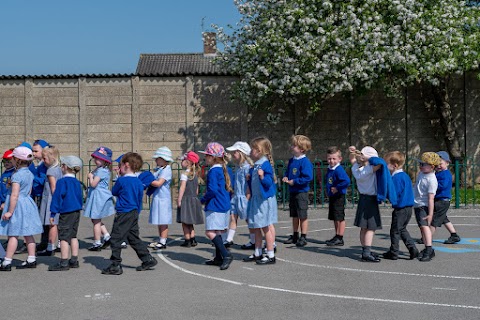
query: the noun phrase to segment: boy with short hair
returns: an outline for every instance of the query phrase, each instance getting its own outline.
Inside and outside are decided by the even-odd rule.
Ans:
[[[440,158],[435,152],[424,152],[419,160],[420,172],[418,175],[414,191],[414,204],[416,220],[422,234],[422,238],[425,245],[425,249],[419,258],[420,261],[425,262],[430,261],[435,256],[435,252],[432,247],[432,233],[430,227],[433,218],[434,208],[434,198],[437,191],[438,183],[434,173],[435,167],[440,164]]]
[[[335,235],[332,239],[326,241],[327,246],[343,246],[344,244],[343,238],[345,229],[345,196],[347,189],[350,184],[350,179],[342,166],[341,167],[342,155],[341,150],[336,146],[332,146],[327,149],[327,161],[329,165],[326,175],[326,184],[327,194],[329,198],[329,206],[328,219],[334,221]]]
[[[392,175],[392,180],[396,194],[397,199],[396,204],[392,205],[393,208],[390,232],[391,245],[389,251],[383,254],[383,258],[391,260],[397,260],[399,253],[399,241],[401,238],[407,248],[408,248],[411,260],[417,257],[419,253],[413,240],[408,232],[407,227],[412,215],[412,208],[414,204],[414,198],[411,178],[402,169],[405,163],[405,155],[397,150],[386,154],[385,159],[388,168]]]
[[[110,259],[112,263],[110,266],[102,270],[102,274],[113,275],[121,275],[123,272],[121,265],[122,257],[121,259],[122,242],[126,239],[143,263],[135,269],[138,271],[143,271],[152,269],[157,264],[157,260],[150,254],[146,245],[139,237],[138,217],[142,208],[143,194],[144,187],[142,183],[134,173],[139,171],[143,164],[143,161],[139,153],[129,152],[123,156],[119,165],[119,173],[120,175],[112,189],[112,195],[117,197],[117,201],[115,206],[116,212],[111,235],[111,247],[112,253]]]
[[[299,247],[304,247],[307,243],[306,239],[308,228],[308,217],[307,213],[309,200],[308,193],[310,189],[309,185],[313,178],[313,166],[309,159],[306,157],[305,153],[311,150],[311,142],[308,137],[301,135],[296,135],[291,137],[291,150],[293,157],[289,160],[287,168],[287,176],[281,180],[289,185],[290,199],[289,208],[290,206],[290,217],[292,217],[293,233],[284,243],[287,244],[295,244]],[[299,238],[299,227],[301,231],[301,235]]]
[[[79,243],[77,238],[77,234],[80,217],[80,211],[82,208],[83,202],[82,195],[83,197],[82,186],[75,176],[81,169],[83,164],[81,159],[73,155],[61,158],[61,169],[64,176],[57,181],[55,191],[53,194],[50,209],[51,214],[50,219],[51,226],[53,225],[56,213],[60,215],[58,221],[58,237],[60,241],[61,259],[59,263],[48,268],[49,271],[66,271],[71,268],[79,268],[78,256],[79,250]],[[68,259],[70,250],[71,248],[71,258]]]
[[[448,167],[451,161],[448,153],[444,151],[437,152],[440,158],[440,163],[436,168],[435,174],[438,182],[438,187],[434,201],[434,213],[432,222],[430,227],[433,235],[438,227],[444,224],[446,228],[451,234],[449,238],[443,243],[448,244],[454,244],[461,241],[461,239],[458,235],[453,225],[447,217],[447,212],[450,206],[450,201],[452,197],[452,175]]]

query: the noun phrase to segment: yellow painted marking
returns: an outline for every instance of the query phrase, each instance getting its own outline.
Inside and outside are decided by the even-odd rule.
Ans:
[[[477,243],[480,241],[476,240],[475,240],[471,239],[473,240],[469,240],[467,241],[473,243]]]

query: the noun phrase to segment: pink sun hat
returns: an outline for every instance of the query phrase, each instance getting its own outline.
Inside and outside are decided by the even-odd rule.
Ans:
[[[225,151],[224,147],[220,144],[216,142],[210,142],[206,147],[204,151],[197,151],[200,153],[209,155],[215,157],[222,157],[225,155]]]

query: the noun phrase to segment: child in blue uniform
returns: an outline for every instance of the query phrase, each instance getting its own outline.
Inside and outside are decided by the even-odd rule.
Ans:
[[[232,210],[227,238],[225,244],[226,247],[233,245],[234,236],[236,232],[238,219],[246,220],[247,216],[247,208],[249,197],[251,195],[247,195],[247,178],[250,169],[253,165],[253,161],[249,157],[251,150],[250,146],[246,142],[236,141],[234,145],[226,148],[232,155],[233,158],[238,167],[235,173],[234,184],[234,194],[231,200],[232,206]],[[252,229],[250,232],[250,244],[251,248],[254,248],[255,235]],[[242,249],[247,247],[249,245],[243,245]]]
[[[306,157],[305,153],[311,150],[311,142],[308,137],[301,135],[296,135],[291,138],[291,150],[293,157],[289,160],[287,168],[287,176],[281,180],[289,185],[290,199],[289,205],[290,211],[290,217],[292,218],[293,234],[283,243],[288,244],[295,244],[299,247],[304,247],[307,243],[306,239],[308,228],[308,206],[309,202],[308,193],[310,189],[310,183],[313,179],[313,166],[310,160]],[[301,232],[299,238],[299,228]]]
[[[172,222],[172,203],[170,190],[170,186],[172,179],[172,170],[170,164],[173,160],[172,156],[172,152],[168,147],[164,146],[157,149],[152,157],[155,161],[157,166],[154,173],[155,180],[149,185],[155,188],[155,190],[152,195],[150,210],[149,223],[158,227],[159,241],[155,242],[149,244],[149,247],[158,250],[167,248],[168,227]]]
[[[11,265],[14,253],[17,247],[19,236],[24,236],[28,253],[27,260],[17,267],[17,269],[36,268],[35,243],[33,235],[40,234],[43,230],[38,213],[37,206],[30,196],[30,192],[33,184],[33,175],[28,168],[33,158],[32,151],[26,147],[18,147],[13,150],[13,162],[17,170],[12,176],[11,180],[12,186],[6,198],[0,225],[0,235],[8,236],[8,243],[5,258],[0,267],[0,271],[11,271]]]
[[[211,166],[208,172],[206,184],[207,189],[205,195],[201,198],[201,203],[205,205],[205,233],[208,239],[212,241],[216,250],[214,259],[205,261],[207,265],[213,265],[220,266],[220,270],[227,270],[234,258],[228,251],[224,245],[221,235],[228,227],[229,220],[231,183],[229,174],[226,165],[227,163],[223,146],[216,142],[212,142],[207,145],[205,151],[199,151],[205,155],[205,160],[207,165]]]
[[[273,170],[272,145],[270,141],[264,137],[259,137],[252,140],[250,144],[251,148],[251,157],[254,162],[254,167],[250,169],[250,178],[248,182],[251,197],[248,205],[247,214],[248,227],[255,230],[255,253],[244,259],[245,262],[254,261],[258,264],[276,264],[274,248],[275,234],[273,230],[273,224],[278,222],[278,218],[276,196],[276,177]],[[265,236],[266,246],[266,256],[263,258],[262,245],[262,230]]]
[[[326,177],[326,188],[329,199],[329,208],[328,219],[334,222],[335,232],[335,236],[331,239],[326,241],[327,246],[343,246],[344,242],[343,238],[346,226],[345,219],[345,195],[350,184],[350,179],[341,165],[342,158],[342,154],[339,148],[335,146],[327,148],[327,161],[329,165]]]
[[[121,257],[122,243],[126,238],[142,262],[142,264],[135,269],[139,271],[151,270],[158,262],[149,252],[147,247],[140,238],[139,234],[138,217],[142,207],[144,186],[135,174],[142,168],[143,161],[140,155],[136,153],[130,152],[123,155],[119,164],[119,173],[120,175],[112,189],[112,194],[118,198],[115,206],[116,212],[111,235],[111,247],[112,253],[110,258],[111,262],[110,266],[102,270],[102,274],[113,275],[120,275],[124,272],[121,266],[122,259]]]
[[[407,227],[412,215],[414,202],[413,188],[411,179],[402,169],[405,163],[405,158],[404,154],[398,151],[386,153],[385,158],[388,168],[392,174],[392,179],[397,197],[396,205],[392,205],[393,208],[390,232],[391,245],[389,250],[383,254],[383,258],[391,260],[397,260],[399,253],[399,241],[402,240],[409,251],[410,259],[411,260],[417,257],[419,253],[413,240],[408,232]]]
[[[60,262],[49,267],[48,271],[65,271],[70,269],[79,267],[78,257],[79,249],[79,243],[77,238],[77,234],[80,217],[80,212],[83,202],[82,186],[75,176],[81,169],[83,164],[81,159],[75,156],[61,157],[61,169],[63,174],[63,178],[59,179],[56,186],[51,203],[50,208],[51,215],[50,220],[51,224],[55,224],[55,217],[58,216],[58,236],[60,241],[61,253],[61,258]],[[71,250],[71,257],[69,258]]]
[[[450,237],[443,242],[446,244],[454,244],[461,241],[460,237],[456,232],[455,228],[448,218],[447,216],[447,212],[450,206],[450,201],[452,197],[452,175],[448,167],[450,162],[450,158],[448,153],[444,151],[439,151],[438,154],[440,158],[440,164],[436,167],[435,177],[436,175],[438,186],[434,201],[434,213],[431,225],[432,237],[437,228],[443,224],[450,233]]]
[[[91,156],[94,160],[96,167],[94,170],[87,175],[89,185],[88,194],[85,205],[83,216],[91,219],[93,226],[94,244],[87,249],[90,251],[100,251],[110,245],[110,235],[102,221],[102,219],[110,216],[115,213],[112,194],[109,188],[111,175],[110,168],[112,161],[112,150],[106,147],[102,146],[94,151]],[[102,245],[102,235],[104,243]]]

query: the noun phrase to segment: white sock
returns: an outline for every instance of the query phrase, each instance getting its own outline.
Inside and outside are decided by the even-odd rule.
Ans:
[[[3,262],[2,263],[3,266],[6,266],[11,264],[12,263],[12,259],[8,258],[5,258]]]
[[[28,256],[26,261],[29,263],[35,262],[36,260],[36,256]]]
[[[274,249],[275,248],[277,247],[276,242],[273,243],[273,244]]]
[[[110,240],[111,237],[109,233],[107,233],[103,236],[103,240],[106,241]]]
[[[47,247],[47,251],[51,251],[55,250],[55,245],[51,243],[48,243]]]
[[[127,244],[124,240],[121,244],[122,246],[126,246]]]
[[[274,256],[274,251],[273,250],[271,251],[267,251],[267,255],[269,258],[273,258]]]
[[[255,248],[255,256],[257,256],[257,257],[262,255],[262,249],[260,248]]]
[[[222,234],[221,232],[221,237],[223,242],[225,242],[227,238],[227,232],[223,232]]]
[[[228,232],[227,241],[229,242],[233,241],[234,236],[236,232],[236,229],[229,229]]]
[[[250,243],[254,244],[255,242],[255,233],[250,233]]]
[[[160,238],[160,242],[159,240],[160,244],[165,245],[166,245],[167,238]]]
[[[95,240],[94,242],[94,246],[101,246],[102,244],[101,240]]]

